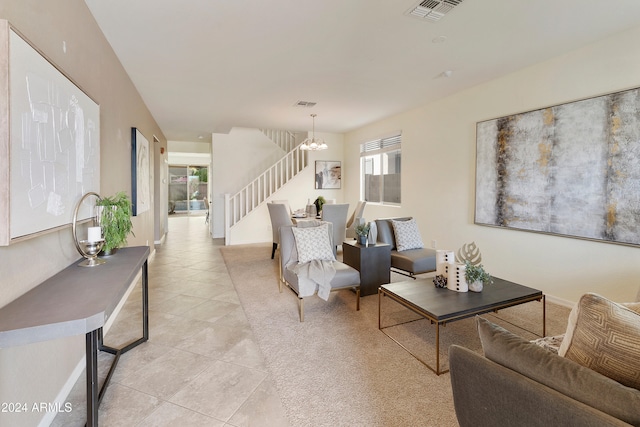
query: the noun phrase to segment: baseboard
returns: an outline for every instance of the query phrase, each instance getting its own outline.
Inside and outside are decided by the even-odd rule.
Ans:
[[[545,295],[545,298],[547,302],[549,302],[562,306],[572,309],[576,303],[574,302],[560,298],[550,295]]]
[[[162,237],[158,240],[156,240],[155,239],[154,244],[158,245],[162,245],[164,242],[166,238],[166,233],[164,233]]]
[[[85,356],[82,356],[76,366],[63,386],[54,400],[55,407],[65,408],[66,400],[78,380],[84,371],[86,365],[85,360]],[[37,427],[49,427],[58,414],[58,412],[51,412],[47,411],[39,423]]]
[[[139,271],[118,304],[113,311],[105,323],[103,327],[103,335],[106,335],[113,323],[117,317],[123,306],[126,302],[129,296],[135,287],[138,281],[141,279],[142,273],[143,272]]]

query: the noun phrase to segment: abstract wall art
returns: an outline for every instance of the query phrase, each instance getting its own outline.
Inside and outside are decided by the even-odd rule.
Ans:
[[[0,20],[0,68],[0,247],[67,227],[72,223],[74,209],[85,193],[100,191],[100,110],[99,105],[24,38],[5,20]],[[89,219],[93,214],[91,206],[83,204],[79,209],[78,220]]]
[[[640,245],[640,88],[624,91],[476,123],[476,185],[475,224],[538,232],[634,246]]]
[[[137,128],[133,127],[131,131],[132,144],[131,159],[132,176],[131,180],[132,184],[132,215],[136,216],[150,209],[150,167],[149,142]]]
[[[341,189],[341,161],[323,161],[317,160],[315,163],[315,189]]]

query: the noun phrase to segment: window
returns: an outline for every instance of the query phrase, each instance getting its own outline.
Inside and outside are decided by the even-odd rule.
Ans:
[[[390,137],[378,139],[361,144],[361,196],[363,200],[372,203],[399,205],[401,202],[401,133]]]

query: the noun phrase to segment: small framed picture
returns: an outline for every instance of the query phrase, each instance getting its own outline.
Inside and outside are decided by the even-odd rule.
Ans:
[[[315,189],[341,189],[341,161],[327,161],[317,160],[315,163]]]

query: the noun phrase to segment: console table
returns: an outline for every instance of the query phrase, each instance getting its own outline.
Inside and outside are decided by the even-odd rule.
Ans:
[[[354,241],[344,241],[342,245],[343,251],[343,262],[359,271],[360,275],[361,283],[360,287],[362,296],[377,294],[379,285],[390,283],[390,255],[391,245],[383,243],[378,243],[374,245],[362,245]]]
[[[98,408],[121,354],[148,340],[148,257],[151,250],[146,246],[122,248],[113,255],[107,258],[105,264],[94,267],[79,267],[78,265],[83,259],[77,261],[12,302],[0,309],[0,348],[11,347],[76,335],[85,334],[86,340],[87,426],[98,426]],[[135,278],[142,269],[142,280],[143,336],[118,349],[106,346],[102,344],[103,327]],[[98,393],[98,379],[97,360],[98,350],[108,352],[115,355],[110,370],[102,387]]]

